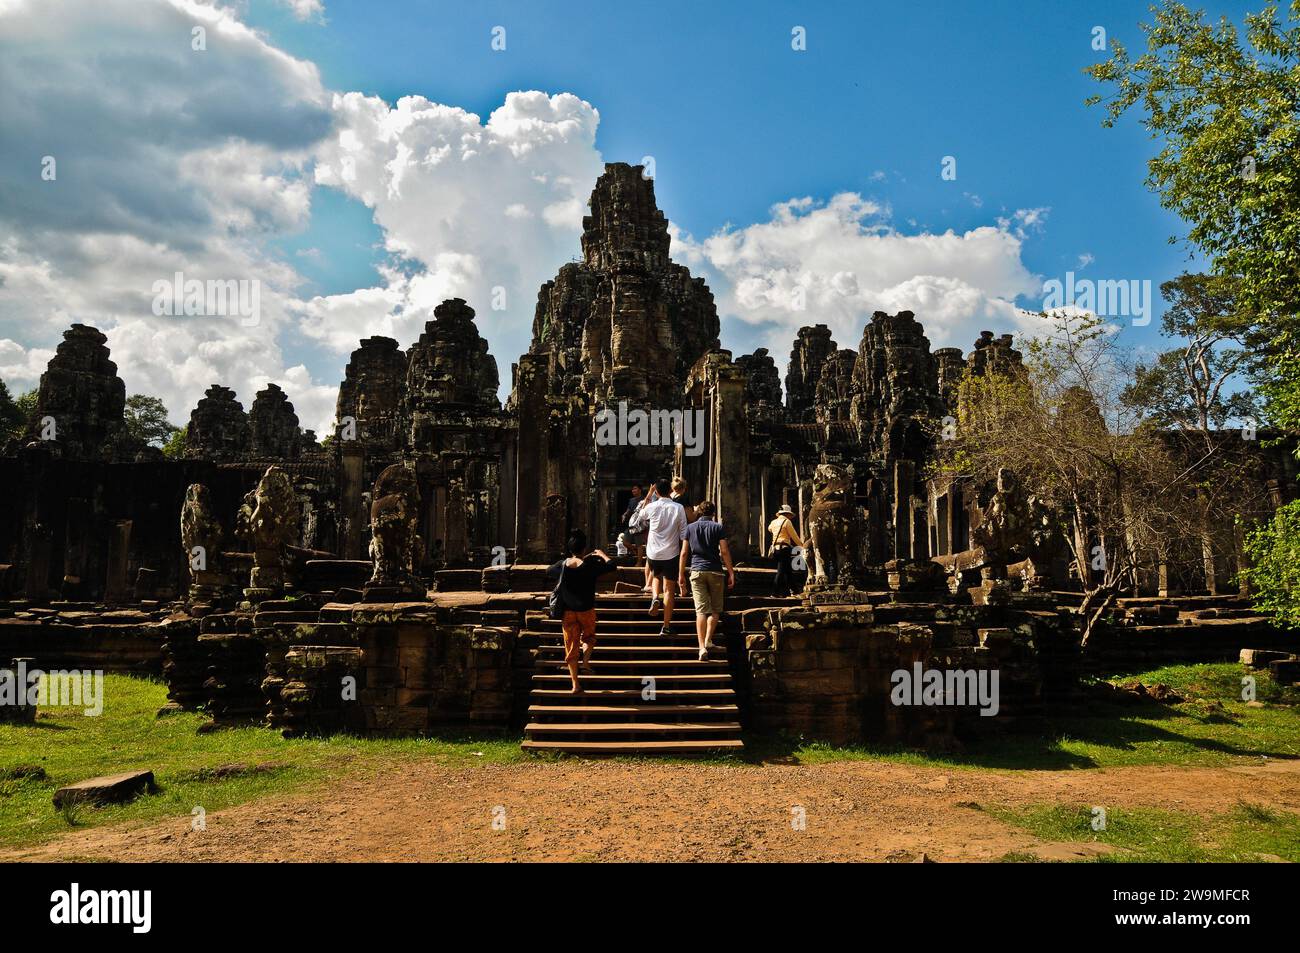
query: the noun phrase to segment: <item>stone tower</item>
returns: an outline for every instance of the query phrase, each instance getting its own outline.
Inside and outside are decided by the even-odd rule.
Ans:
[[[208,388],[191,413],[185,439],[187,456],[227,461],[247,451],[249,439],[249,422],[241,403],[237,399],[234,391],[219,384],[214,384]]]
[[[407,355],[399,349],[397,340],[380,335],[361,340],[360,345],[350,356],[336,402],[336,435],[341,439],[355,439],[377,449],[391,451],[396,449],[400,442],[400,415],[407,375]]]
[[[284,459],[297,459],[301,448],[301,437],[298,418],[287,396],[279,386],[269,382],[265,389],[257,393],[249,412],[250,436],[250,449],[253,455],[261,459],[279,458]]]
[[[595,443],[593,420],[598,411],[625,402],[631,408],[666,411],[682,408],[685,383],[694,364],[719,345],[719,322],[713,297],[704,281],[670,260],[667,220],[656,204],[653,180],[643,177],[643,167],[611,162],[597,181],[583,222],[582,261],[567,264],[539,290],[531,346],[517,366],[510,406],[519,417],[518,544],[522,558],[547,557],[545,541],[571,526],[583,527],[603,542],[622,488],[668,472],[672,465],[672,446],[604,447]],[[527,515],[546,510],[553,527],[530,526]]]
[[[590,198],[590,214],[583,218],[583,262],[568,264],[539,290],[530,355],[545,357],[551,367],[552,394],[584,392],[600,403],[626,400],[663,407],[678,406],[681,385],[691,367],[705,352],[718,347],[719,322],[711,293],[705,283],[668,258],[670,240],[665,215],[656,207],[653,180],[643,177],[641,167],[611,162],[597,182]]]
[[[106,336],[96,328],[74,323],[63,335],[63,339],[40,379],[36,410],[27,435],[28,440],[49,440],[68,457],[82,459],[102,458],[111,455],[122,430],[126,395],[124,382],[117,376],[117,366],[111,359]]]
[[[812,423],[816,418],[815,406],[818,381],[827,362],[836,352],[837,347],[827,326],[821,324],[813,326],[800,328],[792,348],[785,382],[787,417],[793,423]]]

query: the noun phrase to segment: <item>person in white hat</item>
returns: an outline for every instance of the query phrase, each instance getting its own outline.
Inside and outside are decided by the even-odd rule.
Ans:
[[[767,528],[773,539],[768,554],[776,560],[777,571],[773,587],[773,596],[784,597],[793,594],[795,579],[792,566],[796,548],[802,549],[804,544],[793,524],[794,510],[786,504],[781,506]]]

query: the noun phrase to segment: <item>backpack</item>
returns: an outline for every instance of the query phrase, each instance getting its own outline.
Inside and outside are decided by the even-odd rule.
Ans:
[[[547,602],[548,616],[553,620],[563,620],[566,609],[561,591],[564,580],[564,572],[567,567],[562,565],[560,576],[555,587],[548,596]]]

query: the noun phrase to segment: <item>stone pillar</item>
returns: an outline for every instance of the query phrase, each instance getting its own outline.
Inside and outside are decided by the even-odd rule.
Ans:
[[[516,462],[515,526],[516,563],[539,561],[545,544],[543,522],[543,484],[547,445],[546,364],[536,356],[525,354],[520,359],[518,366],[517,392],[519,396],[516,405],[520,417],[518,431]]]
[[[93,523],[92,507],[88,500],[80,498],[67,499],[64,552],[64,569],[62,583],[62,594],[65,599],[89,598],[89,581],[87,577],[89,566],[89,553]]]
[[[364,472],[364,450],[356,441],[343,441],[340,456],[340,539],[343,558],[356,560],[368,558],[365,548],[364,529],[368,522],[364,498],[365,487]]]
[[[893,523],[894,527],[893,558],[899,560],[913,560],[911,498],[914,479],[915,465],[911,460],[895,460],[893,467]]]
[[[444,545],[443,567],[448,568],[460,568],[468,564],[468,532],[466,502],[462,480],[452,478],[446,490],[442,525]]]
[[[113,523],[109,536],[107,575],[104,596],[105,602],[112,604],[125,601],[128,594],[128,565],[133,524],[132,520],[120,520]]]
[[[49,574],[53,543],[51,530],[41,524],[35,524],[29,532],[29,560],[25,582],[25,596],[28,600],[42,602],[49,598]]]
[[[745,375],[735,366],[721,357],[714,367],[709,389],[708,438],[705,449],[709,459],[708,495],[717,503],[719,521],[727,525],[731,534],[729,543],[734,561],[747,559],[750,551],[749,525],[750,505],[749,434],[745,405]]]

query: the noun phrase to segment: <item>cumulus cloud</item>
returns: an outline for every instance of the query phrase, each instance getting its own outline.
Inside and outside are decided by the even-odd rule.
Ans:
[[[332,126],[331,102],[314,65],[286,55],[239,21],[231,11],[188,0],[11,0],[0,8],[0,278],[0,374],[19,388],[33,385],[65,327],[77,320],[104,329],[128,390],[162,397],[174,420],[182,422],[207,385],[218,380],[235,387],[246,406],[268,380],[282,383],[308,427],[329,419],[337,380],[316,381],[299,362],[285,361],[281,344],[295,319],[286,308],[302,278],[266,250],[265,239],[304,227],[310,217],[310,152]],[[159,317],[153,313],[154,283],[180,272],[190,279],[260,281],[261,315],[255,328],[232,316]]]
[[[675,232],[674,253],[710,278],[721,311],[751,325],[778,360],[786,356],[799,326],[827,323],[841,347],[856,347],[871,312],[913,310],[924,325],[933,346],[969,347],[983,328],[1019,330],[1032,326],[1015,302],[1018,296],[1038,294],[1042,284],[1024,265],[1021,255],[1027,229],[1041,225],[1046,209],[1019,212],[996,224],[961,232],[905,234],[891,225],[890,209],[857,193],[844,192],[822,203],[806,196],[773,205],[769,220],[740,228],[726,228],[700,241]]]
[[[590,190],[603,167],[594,143],[599,114],[592,105],[568,93],[551,96],[534,91],[510,93],[484,124],[476,114],[411,95],[390,105],[379,98],[353,93],[334,96],[335,132],[317,152],[316,183],[341,190],[372,208],[390,256],[407,267],[383,268],[384,286],[309,300],[301,309],[304,331],[340,354],[354,348],[359,336],[381,332],[407,343],[417,336],[437,303],[449,297],[464,297],[477,311],[477,320],[508,380],[508,363],[528,347],[538,287],[578,252],[581,222]]]
[[[488,117],[412,95],[396,101],[324,89],[314,64],[291,57],[240,22],[232,9],[189,0],[0,0],[0,291],[0,373],[17,391],[34,385],[65,328],[76,320],[103,328],[129,392],[159,395],[181,423],[210,382],[232,385],[246,406],[269,380],[286,389],[305,427],[328,428],[345,357],[363,337],[382,333],[409,347],[441,300],[458,295],[471,303],[508,387],[510,363],[528,347],[538,287],[578,253],[582,215],[603,162],[594,142],[600,117],[593,105],[569,93],[511,92]],[[1015,299],[1041,290],[1021,260],[1022,243],[1043,227],[1047,209],[1025,209],[964,233],[904,233],[893,224],[889,207],[848,191],[824,201],[804,196],[774,205],[767,220],[695,240],[673,228],[673,256],[709,280],[728,328],[749,330],[783,359],[799,326],[826,322],[843,346],[855,346],[872,310],[915,310],[936,346],[967,346],[980,329],[1023,327]],[[373,287],[307,298],[299,268],[321,254],[313,248],[281,254],[274,241],[309,226],[314,189],[336,189],[369,207],[388,253]],[[154,314],[154,284],[177,273],[202,280],[258,280],[261,312],[253,327],[236,316]],[[300,16],[319,19],[324,8],[314,0],[284,0]],[[206,30],[206,50],[191,48],[195,27]],[[53,181],[41,177],[47,155],[57,163]]]

